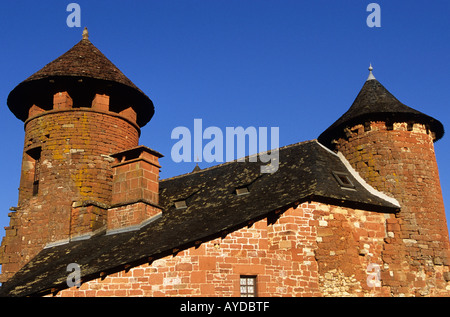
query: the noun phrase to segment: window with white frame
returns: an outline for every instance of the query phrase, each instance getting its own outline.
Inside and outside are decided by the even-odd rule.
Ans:
[[[241,297],[256,297],[256,276],[240,276],[240,293]]]

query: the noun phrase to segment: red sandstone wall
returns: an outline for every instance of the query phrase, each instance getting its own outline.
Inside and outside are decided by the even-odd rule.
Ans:
[[[4,281],[41,250],[46,243],[65,239],[94,230],[106,224],[106,208],[81,206],[81,202],[88,201],[109,205],[111,201],[112,183],[112,164],[115,160],[107,155],[137,146],[139,137],[139,128],[115,113],[84,108],[69,109],[62,111],[39,112],[25,122],[25,137],[24,156],[19,195],[19,202],[17,211],[10,213],[11,220],[0,248],[0,263],[2,263],[2,272],[1,281]],[[39,187],[37,195],[33,196],[34,158],[27,153],[40,146],[40,166]]]
[[[180,252],[174,256],[169,256],[155,261],[150,265],[144,265],[131,269],[128,273],[122,272],[108,276],[103,280],[99,279],[83,284],[80,289],[74,288],[60,292],[57,296],[239,296],[239,275],[257,275],[258,296],[307,295],[319,295],[317,264],[313,257],[316,244],[315,227],[310,225],[313,220],[313,206],[293,209],[284,213],[275,225],[268,225],[265,219],[226,236]]]
[[[400,295],[382,280],[386,277],[378,273],[384,266],[385,238],[389,236],[390,225],[396,221],[394,215],[342,208],[312,202],[288,210],[271,226],[265,219],[227,235],[224,239],[216,239],[180,252],[175,255],[156,260],[149,265],[143,265],[99,279],[83,283],[79,289],[75,287],[61,291],[56,296],[212,296],[217,297],[240,296],[239,279],[241,275],[257,275],[257,296],[383,296]],[[445,293],[450,284],[446,283],[434,290],[434,294]],[[447,267],[441,266],[441,272],[448,271]],[[393,271],[387,270],[386,274],[391,275]]]
[[[111,185],[112,171],[110,166],[113,159],[106,156],[138,145],[139,131],[127,121],[117,116],[93,111],[73,109],[65,112],[54,112],[39,116],[27,122],[25,128],[25,145],[24,152],[38,145],[42,147],[41,158],[41,183],[39,187],[40,195],[45,200],[47,195],[60,196],[63,192],[67,198],[73,201],[86,200],[93,200],[108,204],[111,199]],[[31,197],[25,179],[21,183],[19,205]]]
[[[354,126],[347,134],[347,138],[337,140],[337,150],[341,151],[350,163],[367,182],[375,188],[396,198],[401,206],[401,210],[394,219],[389,219],[387,225],[389,234],[386,239],[383,254],[385,265],[383,269],[383,279],[397,294],[426,295],[434,294],[436,288],[442,288],[446,282],[442,275],[450,266],[449,249],[449,238],[440,184],[438,168],[434,151],[433,136],[422,123],[408,127],[407,123],[394,123],[392,129],[387,129],[385,122],[371,122],[370,131],[364,131],[364,125]]]

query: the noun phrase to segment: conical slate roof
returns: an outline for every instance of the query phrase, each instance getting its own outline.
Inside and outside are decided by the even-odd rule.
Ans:
[[[150,120],[154,113],[154,107],[152,101],[129,79],[96,47],[89,40],[85,29],[82,40],[65,53],[29,77],[17,86],[10,94],[8,98],[8,105],[12,112],[21,120],[26,120],[29,108],[32,104],[41,103],[39,106],[44,109],[51,107],[51,99],[54,93],[66,90],[74,100],[74,104],[79,101],[79,106],[89,106],[95,93],[104,93],[110,95],[111,110],[116,111],[132,106],[138,114],[138,125],[143,126]]]
[[[443,137],[444,132],[444,128],[441,122],[412,108],[407,106],[394,97],[373,75],[371,71],[369,77],[351,106],[342,116],[320,135],[318,141],[327,146],[331,146],[331,141],[341,135],[346,127],[350,127],[358,124],[362,124],[368,121],[407,122],[421,123],[425,124],[434,132],[437,140]]]

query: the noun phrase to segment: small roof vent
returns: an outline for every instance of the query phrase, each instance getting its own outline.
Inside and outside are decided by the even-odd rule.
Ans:
[[[246,186],[242,186],[244,187],[239,187],[235,189],[236,196],[237,195],[239,196],[249,194],[249,188]]]
[[[187,208],[187,205],[185,200],[182,200],[174,202],[175,208],[178,209],[183,209]]]

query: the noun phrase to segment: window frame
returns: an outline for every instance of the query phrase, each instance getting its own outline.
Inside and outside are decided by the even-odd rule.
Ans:
[[[258,296],[257,287],[257,276],[255,275],[240,275],[239,280],[239,287],[240,297],[256,297]],[[249,287],[253,287],[253,292],[248,292]],[[252,281],[251,285],[247,282]],[[245,289],[244,293],[243,291],[243,286]],[[243,279],[245,282],[245,284],[243,284]]]

